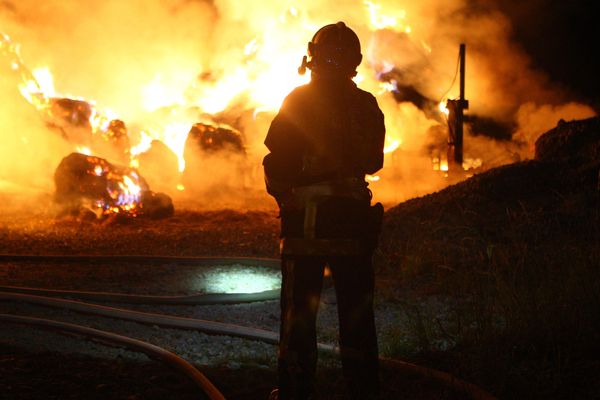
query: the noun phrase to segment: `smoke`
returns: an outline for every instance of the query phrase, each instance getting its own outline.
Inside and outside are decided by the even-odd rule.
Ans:
[[[68,144],[58,136],[50,133],[32,107],[22,98],[15,85],[14,72],[7,68],[0,67],[0,192],[18,193],[23,191],[30,192],[48,191],[52,190],[54,169],[62,157],[68,153]]]
[[[202,63],[207,61],[205,44],[209,42],[214,11],[211,6],[202,2],[168,1],[147,2],[142,0],[120,1],[102,1],[50,0],[42,3],[32,0],[8,2],[12,5],[12,11],[3,13],[1,22],[14,41],[22,44],[22,57],[30,67],[47,66],[53,72],[57,89],[63,93],[95,100],[98,104],[115,110],[123,118],[127,120],[138,117],[143,110],[144,100],[143,88],[150,82],[159,81],[170,88],[170,93],[165,93],[166,100],[176,100],[202,68]]]
[[[519,109],[516,116],[519,128],[515,133],[514,139],[526,144],[523,148],[523,157],[530,158],[534,156],[535,152],[534,144],[541,135],[547,131],[555,127],[561,119],[567,121],[587,118],[594,115],[594,111],[589,107],[576,103],[570,103],[554,106],[546,104],[539,106],[531,102],[522,105]]]
[[[165,126],[175,123],[185,126],[204,120],[227,123],[244,132],[247,157],[232,168],[230,155],[211,162],[211,167],[196,172],[193,182],[202,189],[185,193],[183,197],[214,205],[214,192],[221,181],[242,189],[228,188],[225,206],[236,206],[232,199],[239,199],[238,207],[270,200],[264,195],[259,163],[266,151],[262,143],[271,119],[284,96],[294,87],[306,81],[295,72],[313,32],[325,24],[343,20],[359,34],[365,59],[359,70],[360,87],[375,93],[385,114],[389,144],[399,139],[401,148],[386,156],[386,164],[373,188],[380,198],[391,203],[441,188],[449,182],[442,175],[432,172],[432,158],[443,153],[446,140],[444,117],[408,100],[398,103],[398,96],[384,89],[378,78],[389,71],[397,86],[409,87],[433,105],[442,100],[459,97],[455,76],[459,43],[467,44],[466,95],[470,102],[468,113],[515,126],[513,142],[502,142],[480,135],[475,138],[467,129],[465,157],[481,160],[485,169],[529,155],[527,150],[547,125],[534,122],[587,117],[594,113],[551,82],[543,71],[536,70],[524,50],[513,41],[511,23],[491,2],[460,0],[395,1],[387,0],[369,2],[320,0],[291,1],[175,0],[146,1],[94,0],[7,0],[0,3],[0,30],[22,45],[21,56],[30,69],[46,65],[53,74],[56,90],[63,94],[95,101],[99,109],[110,109],[127,124],[133,145],[143,137],[143,132],[166,130]],[[15,89],[17,78],[3,73],[0,97],[1,179],[51,190],[51,174],[60,160],[74,147],[46,126]],[[175,147],[183,150],[181,137]],[[170,195],[181,196],[174,188]],[[245,175],[232,179],[226,175]]]

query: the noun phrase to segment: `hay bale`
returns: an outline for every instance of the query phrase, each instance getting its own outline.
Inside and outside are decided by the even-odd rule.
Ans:
[[[112,214],[117,214],[134,216],[143,215],[154,218],[166,217],[173,214],[173,205],[171,199],[166,195],[152,192],[144,178],[138,174],[136,170],[126,167],[115,165],[101,158],[78,153],[72,153],[61,161],[54,174],[55,186],[55,201],[62,208],[62,212],[74,214],[81,213],[82,208],[93,211],[99,218]]]
[[[583,120],[575,120],[568,122],[561,119],[556,127],[542,135],[535,143],[535,159],[540,161],[549,162],[567,162],[572,165],[577,166],[582,166],[600,162],[600,118],[595,117]]]

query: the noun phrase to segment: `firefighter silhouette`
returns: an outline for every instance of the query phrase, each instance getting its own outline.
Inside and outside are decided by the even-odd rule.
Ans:
[[[380,203],[371,206],[371,193],[365,180],[365,174],[373,174],[383,166],[383,151],[385,132],[384,117],[373,95],[358,88],[352,80],[362,59],[360,43],[356,34],[342,22],[321,27],[308,44],[308,56],[303,58],[299,73],[311,69],[311,83],[296,88],[285,99],[266,136],[265,143],[270,152],[263,160],[267,190],[276,200],[280,208],[282,277],[280,344],[278,362],[279,383],[270,399],[317,399],[315,376],[317,357],[316,334],[316,319],[325,265],[331,269],[337,299],[340,329],[340,348],[347,398],[367,399],[378,397],[378,352],[373,311],[374,277],[371,258],[377,241],[383,209]]]

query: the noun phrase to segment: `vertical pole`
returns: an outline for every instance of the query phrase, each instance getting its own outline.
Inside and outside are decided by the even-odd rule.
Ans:
[[[459,56],[460,60],[460,99],[461,101],[465,100],[465,63],[466,47],[464,43],[460,44]]]
[[[463,132],[464,110],[468,108],[468,100],[465,99],[465,64],[466,46],[462,42],[459,49],[460,83],[460,95],[459,99],[447,100],[447,107],[449,111],[448,124],[449,131],[448,146],[448,164],[449,168],[462,170],[463,156]]]
[[[460,64],[460,95],[458,107],[456,107],[456,118],[455,137],[454,160],[457,165],[462,168],[463,158],[463,123],[464,117],[463,110],[468,107],[465,107],[465,56],[466,48],[463,42],[460,46],[459,54]]]

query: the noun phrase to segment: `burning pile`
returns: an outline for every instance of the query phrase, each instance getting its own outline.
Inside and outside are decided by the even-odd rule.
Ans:
[[[102,112],[91,102],[81,99],[59,96],[55,94],[51,75],[46,75],[47,70],[30,73],[21,59],[17,46],[13,44],[8,36],[2,34],[0,42],[1,55],[10,60],[11,69],[17,74],[21,82],[19,88],[24,98],[39,111],[46,126],[76,147],[77,152],[70,154],[61,161],[54,174],[55,188],[55,199],[64,211],[75,212],[83,207],[90,210],[99,218],[112,214],[135,216],[142,215],[157,217],[169,216],[173,213],[172,200],[168,195],[151,191],[147,182],[139,173],[139,169],[147,171],[156,179],[157,186],[183,189],[181,171],[182,160],[160,140],[153,139],[147,144],[152,135],[142,131],[142,141],[132,148],[127,127],[121,119],[109,119],[112,112]],[[194,171],[199,159],[202,163],[208,159],[230,153],[246,157],[242,134],[233,128],[196,122],[185,136],[185,153]],[[194,178],[189,178],[189,186],[194,187]],[[178,129],[186,125],[178,124]]]
[[[203,186],[211,191],[220,190],[224,187],[240,186],[244,187],[250,168],[241,132],[226,126],[216,126],[203,123],[198,123],[193,125],[186,139],[184,151],[184,157],[186,161],[186,168],[183,173],[183,181],[186,188],[190,188],[194,192],[201,191]],[[196,178],[198,172],[212,171],[213,177],[205,176],[201,183]],[[220,168],[223,163],[227,163],[226,168]]]
[[[474,6],[466,0],[417,2],[382,0],[353,2],[340,7],[335,1],[236,2],[231,0],[197,1],[166,0],[149,5],[144,0],[109,0],[96,4],[81,2],[67,6],[63,0],[47,0],[41,8],[36,0],[0,1],[0,26],[27,46],[29,59],[46,65],[27,69],[16,43],[0,34],[0,66],[3,80],[11,79],[29,104],[17,108],[35,108],[44,121],[44,134],[51,128],[63,141],[59,156],[74,152],[91,155],[114,165],[122,165],[144,176],[148,185],[174,197],[197,198],[207,203],[213,200],[214,188],[235,188],[231,196],[244,197],[251,189],[263,191],[260,161],[265,152],[262,142],[269,123],[287,92],[310,79],[295,72],[312,34],[323,25],[342,19],[357,32],[363,46],[363,62],[354,81],[375,95],[386,117],[385,168],[370,179],[383,201],[398,201],[444,187],[449,183],[439,171],[447,171],[448,110],[439,106],[460,95],[453,78],[459,43],[466,43],[470,50],[466,78],[470,103],[465,120],[464,160],[456,169],[482,170],[525,157],[536,138],[560,119],[586,118],[594,113],[581,104],[559,105],[567,101],[530,67],[527,57],[511,42],[509,24],[492,4]],[[35,146],[30,121],[19,122],[0,120],[0,132],[5,137],[17,130],[21,136],[0,155],[0,181],[14,178],[7,172],[22,141]],[[125,209],[101,197],[103,213]],[[61,87],[76,92],[76,96],[56,92],[52,70]],[[20,101],[1,91],[1,104],[14,104]],[[119,111],[98,107],[92,98]],[[44,167],[61,159],[52,154]],[[67,29],[56,28],[55,20],[60,19]],[[123,189],[118,184],[105,192]],[[124,174],[134,182],[141,184],[129,173]]]
[[[73,153],[63,159],[57,168],[54,177],[56,189],[55,196],[56,201],[62,206],[65,212],[79,212],[82,207],[90,209],[98,218],[109,214],[143,215],[155,218],[164,217],[172,215],[174,210],[172,202],[168,195],[151,192],[146,182],[135,170],[130,168],[114,165],[101,158],[78,153]]]

